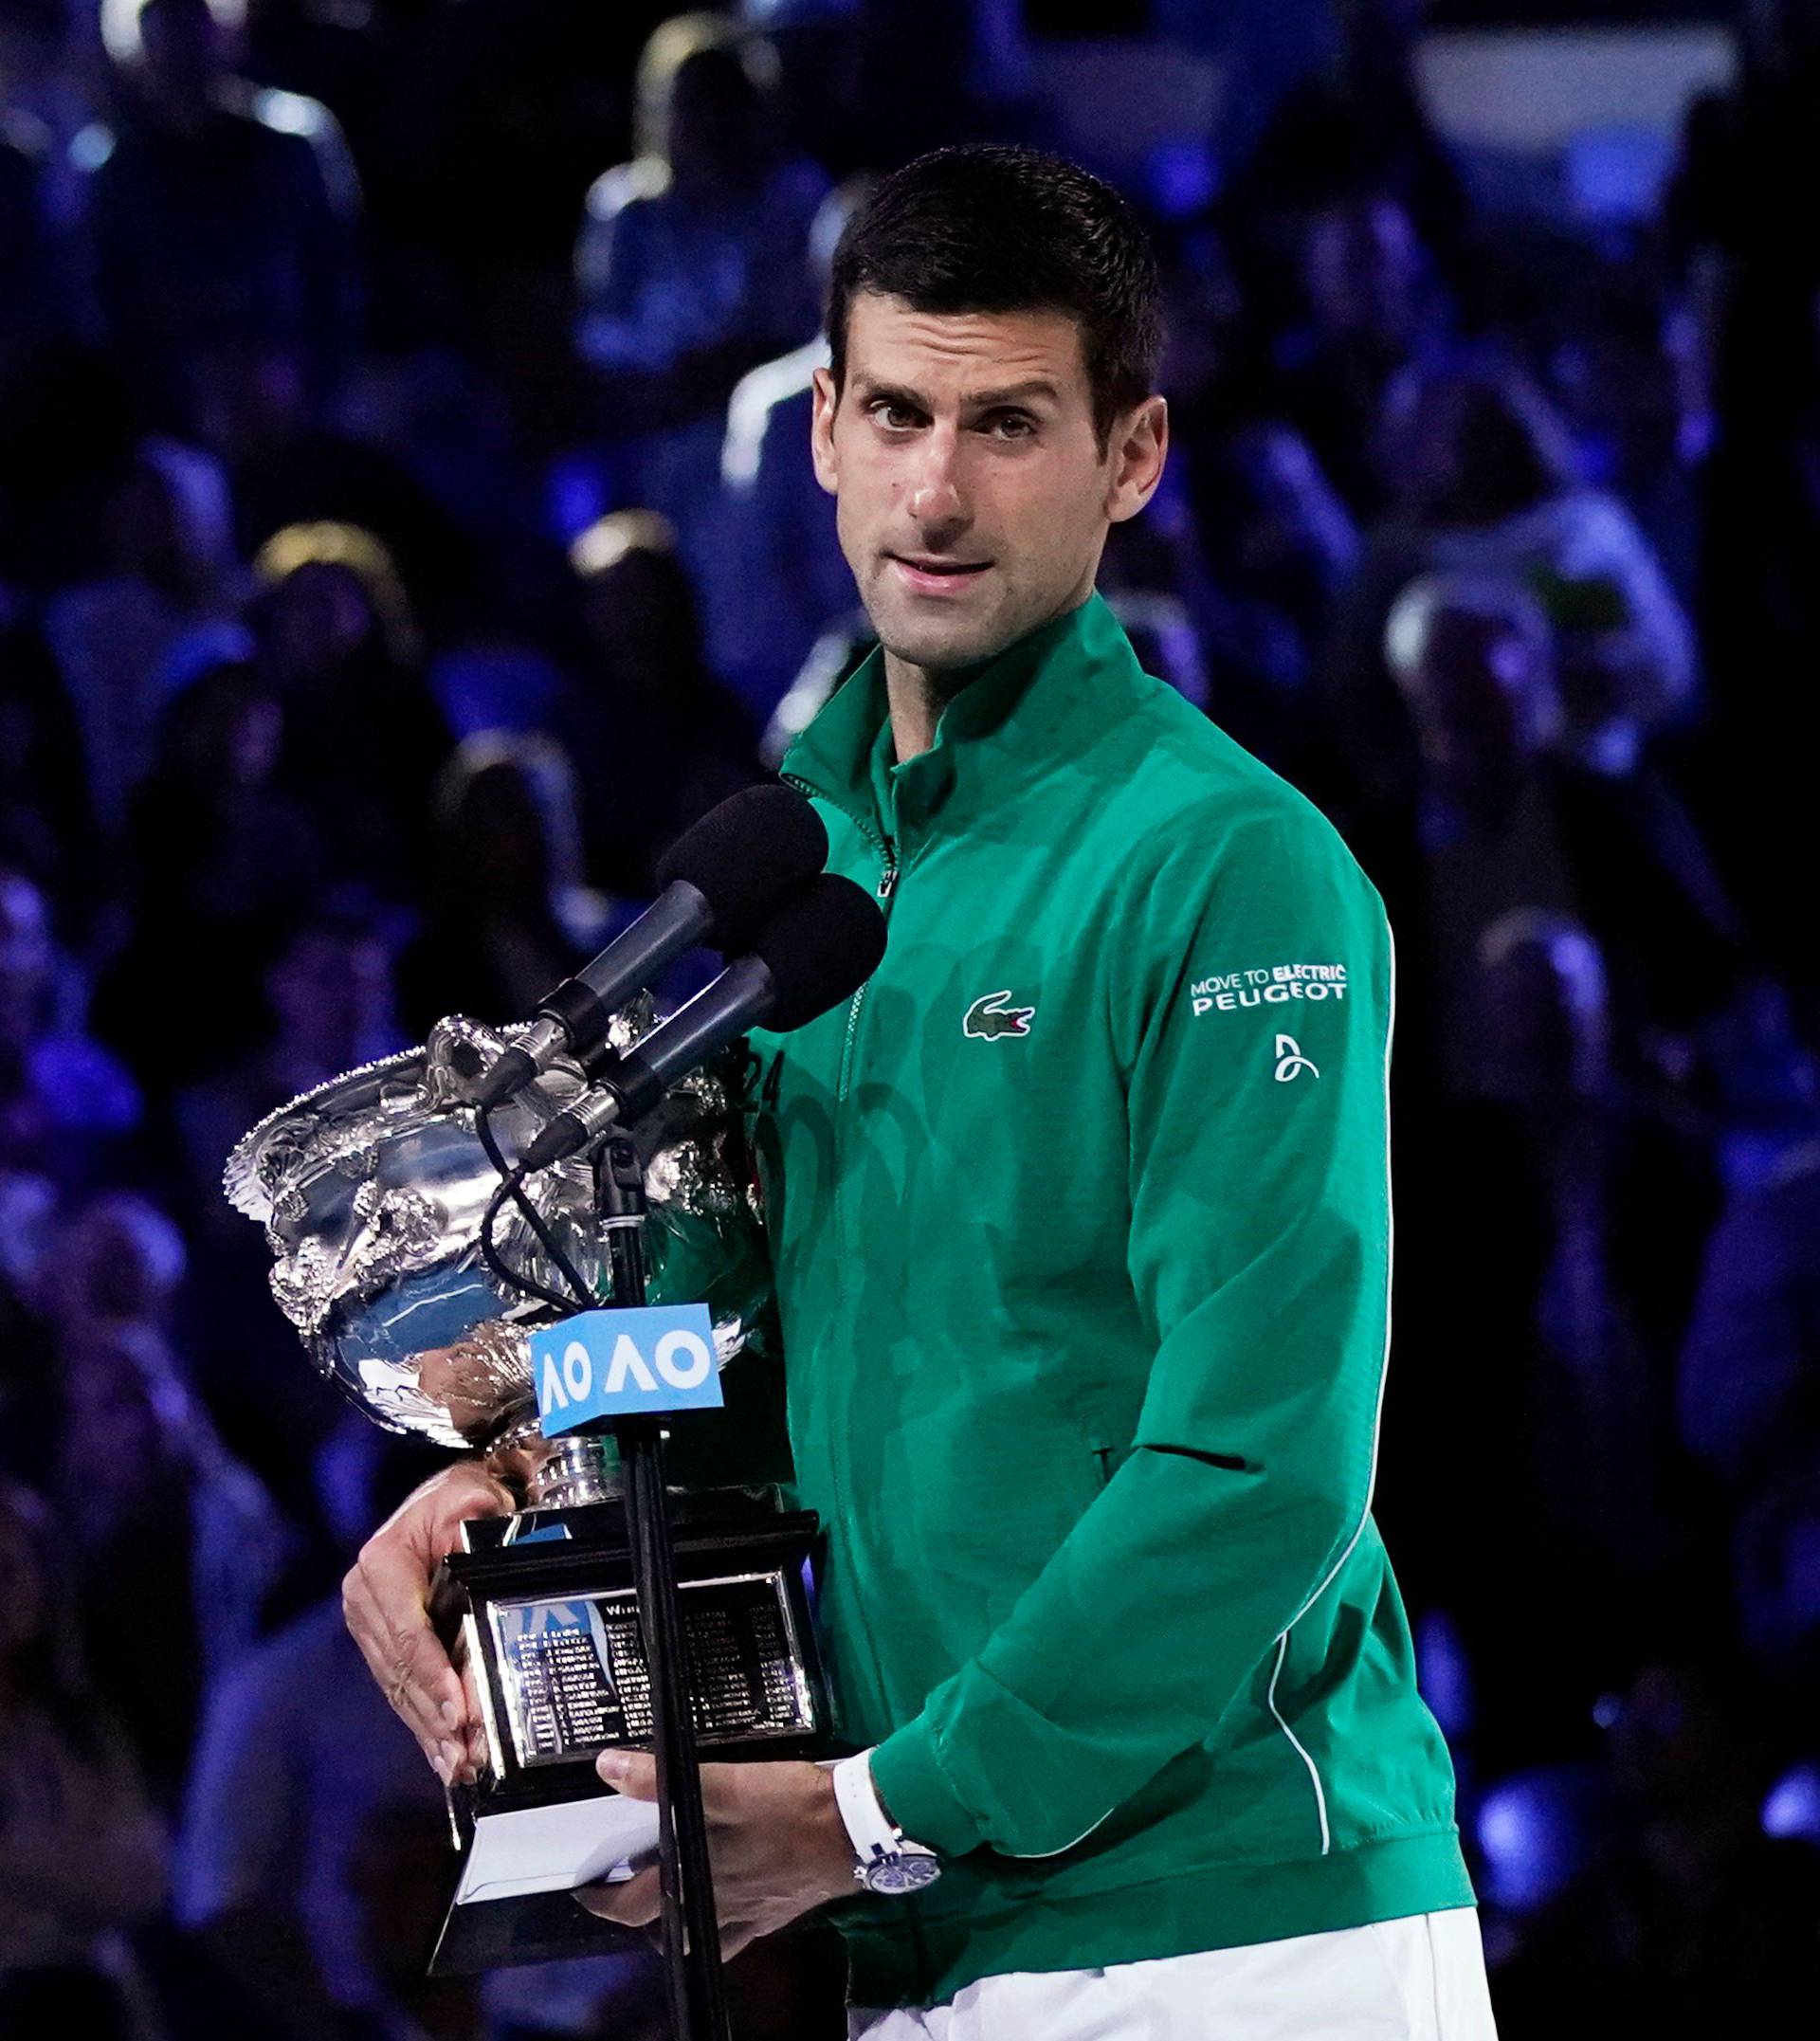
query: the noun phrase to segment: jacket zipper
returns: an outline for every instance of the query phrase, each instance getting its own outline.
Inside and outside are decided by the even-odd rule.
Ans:
[[[841,1104],[848,1095],[858,1026],[870,981],[858,988],[849,1004],[836,1091],[834,1202],[838,1258],[845,1267],[848,1254],[846,1205],[843,1192]],[[900,874],[896,847],[845,804],[835,803],[880,853],[883,869],[875,894],[887,920]],[[836,1382],[828,1398],[830,1449],[839,1440],[846,1424],[854,1370],[836,1370]],[[852,1511],[847,1499],[848,1472],[842,1452],[830,1450],[830,1469],[837,1502],[843,1518],[851,1521]],[[883,1714],[886,1698],[883,1669],[867,1640],[864,1653],[874,1706]],[[779,776],[806,794],[822,792],[793,774]]]
[[[900,869],[895,847],[876,831],[864,819],[842,804],[835,803],[881,854],[883,871],[875,894],[887,917],[895,892]],[[870,981],[859,988],[850,1000],[837,1086],[837,1102],[846,1098],[850,1081],[852,1055],[858,1024]],[[816,793],[827,799],[831,797],[796,774],[783,774],[783,780],[807,795]]]

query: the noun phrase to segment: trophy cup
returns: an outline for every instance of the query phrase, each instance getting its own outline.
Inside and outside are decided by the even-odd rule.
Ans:
[[[318,1368],[378,1424],[482,1453],[526,1501],[519,1515],[468,1522],[432,1589],[431,1618],[478,1695],[486,1745],[477,1782],[448,1792],[459,1878],[430,1968],[439,1975],[626,1946],[643,1940],[583,1910],[569,1895],[576,1884],[629,1874],[657,1854],[657,1811],[607,1789],[592,1764],[601,1749],[650,1738],[654,1700],[634,1584],[633,1522],[610,1440],[589,1431],[548,1437],[540,1421],[532,1346],[553,1308],[499,1279],[500,1259],[547,1292],[564,1264],[601,1299],[610,1286],[614,1226],[643,1226],[650,1303],[702,1302],[717,1367],[739,1351],[764,1293],[763,1247],[739,1110],[737,1047],[674,1083],[657,1110],[610,1145],[611,1166],[569,1159],[523,1178],[536,1218],[506,1205],[484,1254],[482,1224],[500,1182],[473,1107],[476,1087],[520,1030],[496,1030],[456,1015],[437,1024],[423,1048],[352,1071],[273,1112],[234,1147],[224,1186],[235,1209],[264,1225],[274,1257],[271,1288]],[[696,1739],[715,1759],[803,1757],[821,1747],[828,1719],[810,1603],[813,1514],[783,1510],[774,1491],[750,1487],[673,1495],[670,1504],[682,1649]],[[514,1161],[587,1084],[578,1066],[561,1062],[490,1116],[496,1152]],[[647,995],[614,1016],[610,1046],[629,1048],[651,1023]]]

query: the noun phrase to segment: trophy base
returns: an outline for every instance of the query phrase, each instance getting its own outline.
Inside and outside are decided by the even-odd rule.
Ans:
[[[628,1875],[657,1859],[657,1808],[617,1795],[600,1781],[592,1760],[606,1747],[649,1747],[651,1696],[634,1595],[624,1505],[612,1499],[463,1525],[464,1547],[445,1561],[432,1595],[431,1613],[456,1661],[471,1671],[485,1725],[488,1759],[477,1784],[449,1792],[451,1829],[461,1861],[448,1915],[429,1966],[433,1977],[649,1946],[644,1935],[592,1915],[573,1894],[577,1886]],[[746,1490],[677,1497],[675,1561],[696,1734],[704,1761],[800,1759],[823,1752],[828,1718],[822,1671],[814,1645],[809,1562],[817,1520],[755,1501]]]

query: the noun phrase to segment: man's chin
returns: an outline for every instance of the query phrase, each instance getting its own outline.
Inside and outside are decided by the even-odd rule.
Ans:
[[[1013,642],[1019,631],[1007,626],[1001,617],[929,619],[894,612],[876,614],[870,619],[883,647],[898,660],[933,671],[975,665],[992,658]]]

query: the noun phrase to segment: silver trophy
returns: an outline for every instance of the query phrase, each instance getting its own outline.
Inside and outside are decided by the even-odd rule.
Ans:
[[[274,1259],[271,1290],[318,1370],[380,1425],[459,1449],[479,1449],[540,1503],[587,1501],[610,1476],[604,1466],[592,1474],[540,1437],[525,1330],[549,1308],[500,1285],[480,1253],[480,1224],[499,1180],[475,1129],[472,1098],[479,1080],[517,1035],[455,1015],[438,1023],[422,1048],[356,1068],[272,1112],[237,1143],[225,1168],[224,1192],[235,1210],[264,1226]],[[636,1130],[649,1214],[646,1241],[652,1300],[708,1303],[721,1367],[742,1347],[765,1291],[763,1238],[738,1109],[736,1050],[674,1084],[663,1108]],[[592,1167],[580,1157],[537,1174],[525,1188],[569,1260],[598,1290],[604,1280],[605,1238],[596,1215]],[[513,1158],[587,1084],[578,1067],[561,1063],[492,1117],[500,1146]],[[494,1235],[505,1260],[551,1288],[560,1281],[526,1219],[508,1204]],[[623,1051],[650,1028],[651,1005],[646,994],[614,1017],[609,1045]]]
[[[592,1761],[602,1748],[648,1737],[652,1709],[615,1457],[605,1436],[545,1437],[539,1425],[528,1332],[557,1314],[498,1278],[482,1252],[481,1225],[500,1180],[476,1128],[475,1087],[520,1030],[496,1030],[457,1015],[439,1022],[422,1048],[350,1071],[267,1116],[233,1148],[223,1185],[233,1208],[265,1227],[274,1295],[318,1369],[380,1425],[482,1454],[527,1503],[519,1516],[469,1522],[432,1592],[431,1613],[480,1699],[488,1749],[477,1784],[451,1791],[451,1824],[461,1861],[453,1903],[432,1968],[445,1973],[581,1953],[624,1935],[573,1904],[568,1887],[629,1871],[654,1846],[649,1811],[606,1793]],[[828,1714],[809,1601],[813,1517],[783,1511],[769,1490],[713,1490],[671,1499],[684,1649],[697,1738],[719,1757],[808,1755],[820,1748]],[[675,1084],[633,1135],[644,1191],[648,1302],[706,1303],[721,1367],[740,1351],[768,1291],[768,1265],[742,1113],[742,1044]],[[593,1164],[584,1156],[527,1176],[523,1189],[567,1261],[606,1302],[609,1257]],[[561,1062],[491,1116],[491,1133],[509,1162],[587,1085],[579,1066]],[[561,1278],[530,1223],[508,1202],[494,1226],[493,1246],[509,1267],[561,1294]],[[623,1052],[651,1027],[651,1001],[643,994],[614,1017],[609,1046]]]

